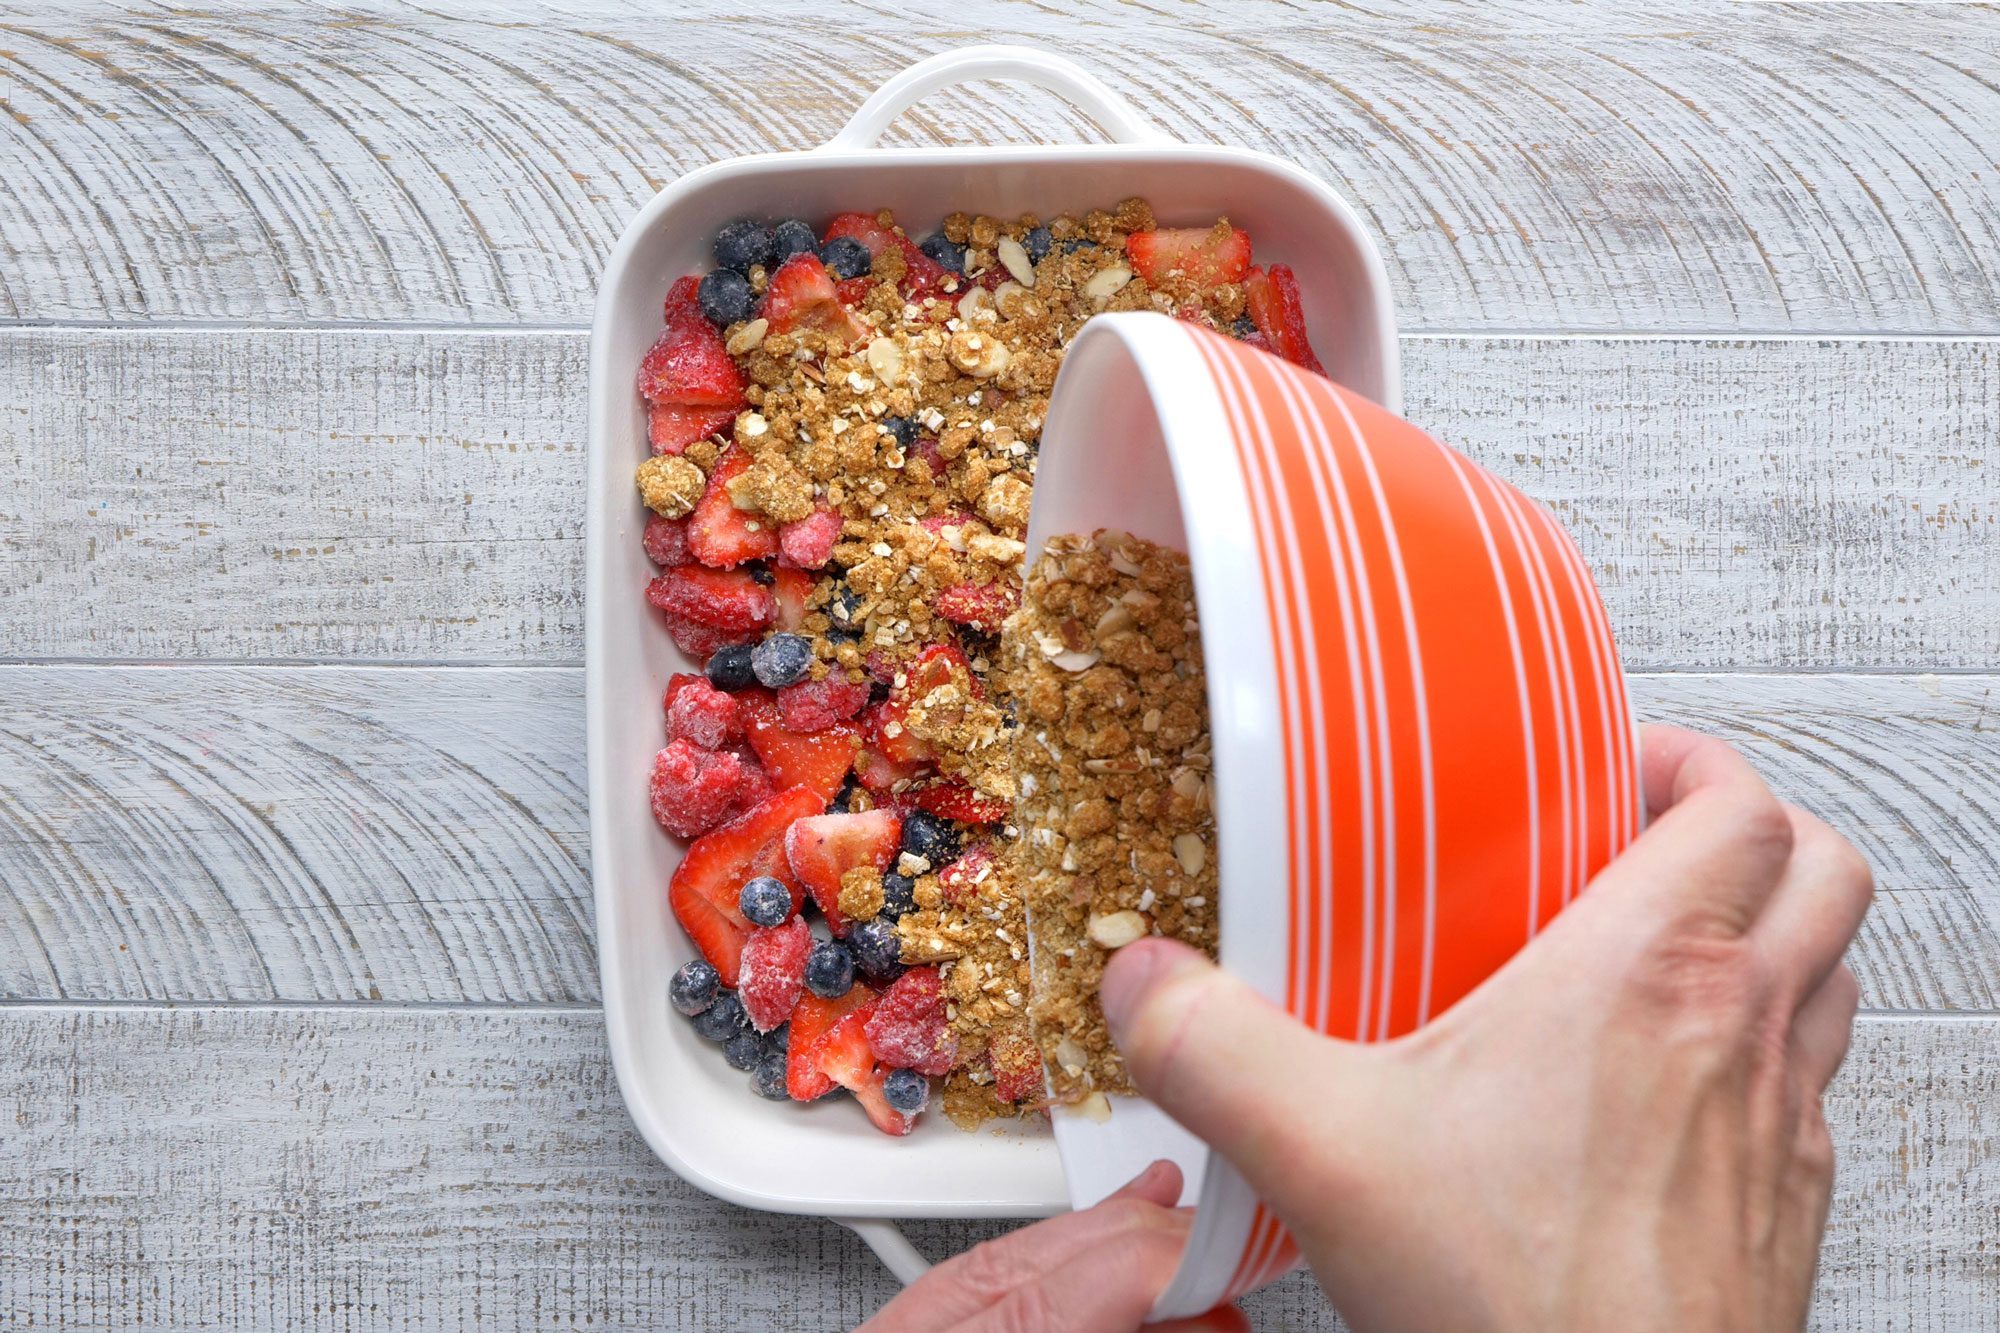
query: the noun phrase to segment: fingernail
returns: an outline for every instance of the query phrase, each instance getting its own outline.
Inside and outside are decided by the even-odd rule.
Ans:
[[[1153,983],[1180,962],[1177,946],[1166,940],[1154,938],[1135,942],[1118,951],[1106,966],[1099,988],[1100,1003],[1115,1037],[1131,1016],[1140,998]]]

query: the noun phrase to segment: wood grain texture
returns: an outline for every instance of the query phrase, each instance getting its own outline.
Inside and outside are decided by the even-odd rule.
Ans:
[[[0,1009],[0,1110],[11,1125],[0,1152],[0,1324],[90,1329],[544,1329],[824,1330],[849,1327],[893,1295],[893,1281],[848,1234],[826,1221],[751,1213],[705,1198],[653,1159],[622,1113],[596,1012],[26,1009]],[[1996,1325],[1994,1236],[2000,1223],[2000,1023],[1939,1020],[1865,1020],[1827,1106],[1841,1161],[1813,1328],[1824,1333],[1979,1333]],[[1308,1278],[1297,1274],[1247,1302],[1259,1329],[1337,1328]],[[991,1223],[910,1223],[921,1249],[940,1258],[1000,1229]]]
[[[1194,6],[970,0],[927,18],[908,5],[854,3],[832,24],[819,3],[741,4],[505,0],[457,14],[381,0],[343,6],[337,23],[308,8],[248,0],[189,10],[135,0],[47,7],[15,0],[0,10],[0,257],[0,316],[47,321],[138,318],[568,323],[586,319],[602,255],[639,201],[692,167],[747,152],[818,145],[879,82],[916,57],[975,40],[1023,40],[1076,54],[1179,136],[1273,151],[1343,188],[1381,244],[1407,326],[1421,329],[2000,332],[2000,214],[1992,124],[2000,123],[2000,14],[1988,6],[1741,6],[1710,0],[1636,6],[1374,0],[1329,7],[1237,0]],[[931,99],[892,141],[978,143],[1077,139],[1078,119],[1046,95],[988,87]]]
[[[0,333],[0,617],[0,658],[580,661],[585,338],[565,333],[10,330]],[[1985,668],[2000,660],[2000,475],[2000,340],[1406,339],[1408,414],[1552,505],[1581,542],[1607,596],[1628,668]]]
[[[0,999],[589,1002],[598,996],[588,870],[581,671],[566,669],[114,668],[0,667]],[[1871,1008],[2000,1010],[2000,676],[1665,676],[1634,680],[1640,715],[1714,731],[1743,746],[1777,789],[1846,830],[1874,864],[1881,892],[1850,957]]]

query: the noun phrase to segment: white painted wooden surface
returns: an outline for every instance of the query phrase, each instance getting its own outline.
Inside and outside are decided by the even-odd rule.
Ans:
[[[0,428],[0,484],[15,497],[0,514],[0,596],[18,609],[0,627],[0,655],[30,658],[580,661],[585,335],[370,331],[0,330]],[[1552,504],[1580,541],[1604,588],[1628,668],[1976,668],[1994,664],[2000,602],[2000,339],[1711,341],[1706,339],[1407,338],[1406,408],[1413,418]]]
[[[816,144],[902,62],[962,41],[1031,39],[1074,52],[1180,135],[1278,151],[1345,189],[1382,245],[1405,330],[1410,414],[1550,502],[1578,534],[1607,591],[1642,712],[1731,736],[1785,794],[1839,822],[1871,856],[1883,893],[1851,956],[1871,1009],[1831,1107],[1844,1154],[1814,1328],[2000,1331],[2000,707],[2000,10],[1990,5],[1569,5],[1555,0],[1125,3],[964,0],[938,20],[875,0],[490,2],[472,10],[364,0],[327,12],[262,0],[179,8],[150,0],[0,1],[0,956],[0,1326],[77,1328],[830,1328],[853,1323],[891,1294],[875,1260],[830,1224],[729,1209],[670,1177],[629,1131],[602,1050],[587,894],[579,661],[583,336],[600,258],[636,203],[679,172],[740,152]],[[991,85],[928,99],[892,141],[1081,138],[1078,118],[1043,94]],[[1337,1327],[1297,1276],[1250,1303],[1260,1329]],[[919,1239],[938,1255],[987,1233],[967,1224],[926,1224]]]

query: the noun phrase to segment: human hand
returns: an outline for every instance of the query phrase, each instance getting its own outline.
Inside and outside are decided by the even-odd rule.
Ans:
[[[1424,1029],[1388,1044],[1361,1046],[1314,1034],[1190,950],[1156,939],[1128,945],[1105,971],[1102,1000],[1137,1086],[1228,1158],[1289,1226],[1330,1299],[1355,1330],[1785,1329],[1803,1324],[1830,1195],[1834,1153],[1819,1102],[1847,1049],[1858,988],[1840,958],[1871,900],[1871,874],[1857,851],[1816,818],[1781,803],[1728,745],[1682,731],[1649,727],[1642,749],[1651,826],[1548,929],[1478,989]]]
[[[1192,1215],[1174,1207],[1182,1188],[1181,1172],[1162,1160],[1093,1208],[1043,1221],[978,1246],[931,1269],[860,1328],[862,1333],[1127,1333],[1137,1329],[1174,1272],[1187,1238]],[[1231,1307],[1195,1319],[1150,1326],[1165,1333],[1236,1333],[1250,1329],[1246,1319]]]

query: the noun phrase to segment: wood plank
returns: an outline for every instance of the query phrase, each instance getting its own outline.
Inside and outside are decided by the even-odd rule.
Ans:
[[[1162,23],[1151,9],[1103,0],[1054,7],[1021,0],[968,0],[942,12],[868,2],[832,26],[813,3],[766,4],[753,19],[727,0],[656,6],[635,0],[501,1],[467,16],[385,1],[344,7],[341,20],[254,0],[174,11],[138,1],[52,7],[11,0],[0,19],[1,315],[21,320],[182,319],[584,322],[602,255],[639,201],[689,168],[742,153],[822,143],[871,89],[914,57],[977,40],[1022,40],[1074,53],[1178,135],[1276,152],[1346,190],[1381,243],[1407,326],[1422,329],[1994,332],[2000,329],[2000,210],[1991,124],[2000,123],[2000,16],[1990,6],[1739,6],[1714,0],[1584,9],[1550,0],[1375,0],[1338,10],[1231,0]],[[1079,121],[1045,95],[989,88],[930,100],[894,142],[1030,142],[1078,138]]]
[[[0,998],[89,1000],[590,1001],[598,996],[588,873],[581,672],[574,669],[14,667],[0,672]],[[1851,956],[1869,1007],[2000,1010],[2000,676],[1666,676],[1634,679],[1639,714],[1717,732],[1744,747],[1779,791],[1844,828],[1874,863],[1881,893]]]
[[[0,1009],[0,1109],[10,1125],[0,1156],[0,1318],[8,1326],[341,1330],[389,1322],[406,1329],[663,1328],[814,1330],[851,1326],[894,1293],[893,1281],[848,1234],[826,1221],[753,1213],[707,1199],[655,1161],[623,1115],[595,1011]],[[1828,1333],[1991,1329],[2000,1156],[2000,1021],[1865,1020],[1827,1106],[1841,1165],[1812,1328]],[[1258,1328],[1337,1328],[1307,1276],[1295,1275],[1247,1303]],[[999,1229],[994,1223],[911,1223],[919,1247],[939,1258]]]
[[[255,659],[574,662],[580,660],[585,338],[565,333],[16,330],[0,332],[0,496],[0,658]],[[2000,340],[1406,339],[1409,415],[1555,506],[1599,575],[1630,668],[1987,668],[2000,651],[2000,474],[1987,457],[2000,433]]]

